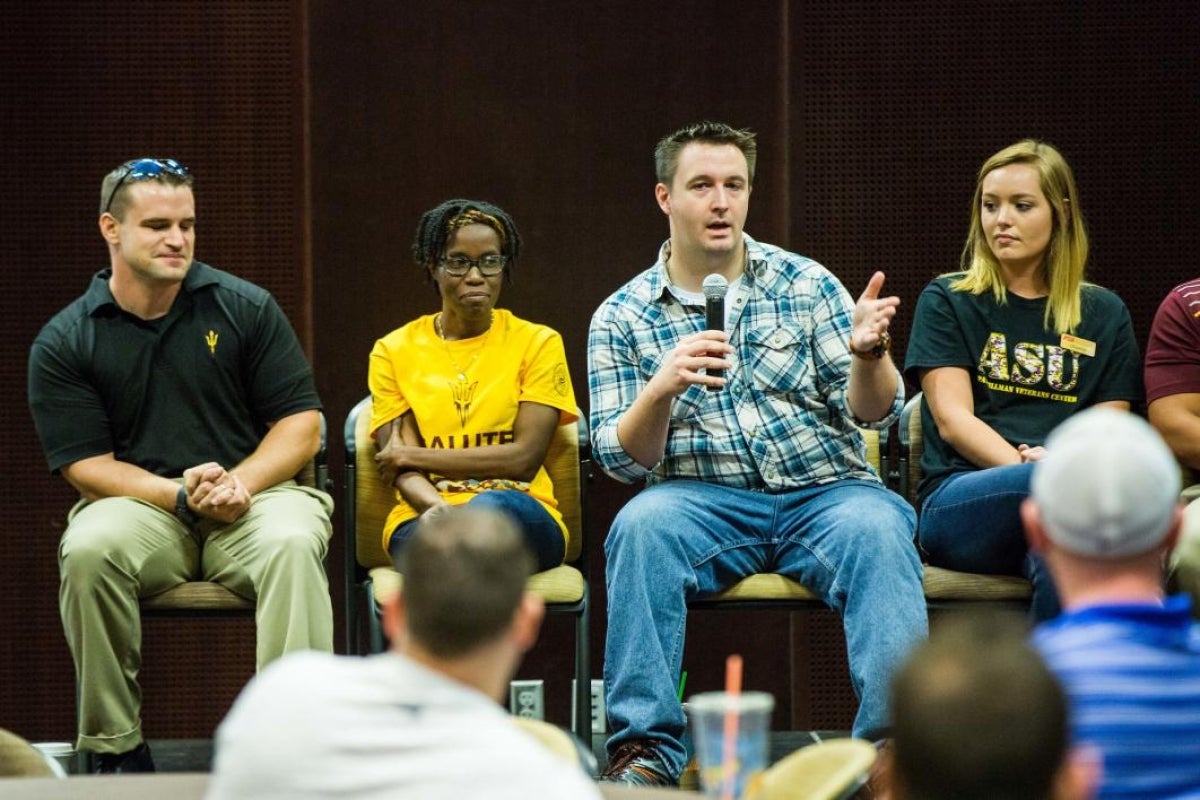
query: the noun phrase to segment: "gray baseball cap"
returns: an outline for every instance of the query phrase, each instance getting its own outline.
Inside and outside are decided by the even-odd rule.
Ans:
[[[1092,408],[1074,415],[1051,432],[1045,444],[1046,456],[1034,465],[1031,494],[1039,510],[1046,533],[1058,547],[1077,555],[1102,559],[1117,559],[1145,553],[1163,542],[1173,519],[1181,487],[1181,473],[1175,458],[1158,433],[1142,417],[1109,408]]]

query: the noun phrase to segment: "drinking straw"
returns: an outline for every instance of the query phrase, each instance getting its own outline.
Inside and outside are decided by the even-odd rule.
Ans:
[[[682,703],[684,695],[684,691],[688,674],[686,670],[682,670],[677,690],[678,700]]]
[[[726,670],[726,708],[724,724],[722,770],[723,780],[722,800],[733,800],[736,771],[738,724],[737,702],[742,688],[743,662],[740,654],[732,654],[727,657]]]

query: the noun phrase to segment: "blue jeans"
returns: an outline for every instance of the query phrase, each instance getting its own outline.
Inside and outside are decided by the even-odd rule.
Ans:
[[[542,571],[562,565],[565,555],[565,541],[562,529],[540,502],[526,493],[518,490],[494,489],[478,494],[464,505],[476,510],[491,510],[506,514],[516,522],[537,562],[537,570]],[[401,547],[413,533],[419,517],[399,524],[389,540],[388,549],[393,561]]]
[[[609,721],[613,731],[608,750],[632,739],[659,739],[659,753],[677,777],[684,765],[684,750],[680,742],[685,722],[677,694],[685,632],[688,600],[712,594],[753,573],[776,572],[800,581],[843,617],[853,686],[861,701],[853,732],[866,738],[882,734],[888,726],[887,695],[892,671],[928,630],[921,566],[913,541],[914,513],[905,501],[876,482],[849,479],[775,495],[690,480],[670,480],[643,490],[618,513],[605,543],[608,622],[604,673]]]
[[[1027,578],[1033,584],[1032,617],[1038,622],[1053,618],[1060,613],[1059,600],[1050,575],[1041,558],[1029,552],[1019,511],[1022,501],[1029,495],[1033,464],[1027,463],[957,473],[945,479],[926,499],[921,508],[918,526],[918,543],[931,565],[971,573],[1017,575]]]

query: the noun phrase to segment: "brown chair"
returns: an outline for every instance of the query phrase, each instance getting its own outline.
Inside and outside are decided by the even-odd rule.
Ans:
[[[396,572],[381,542],[386,518],[395,503],[394,491],[382,485],[374,463],[375,444],[369,430],[372,400],[368,395],[348,413],[344,428],[345,457],[344,514],[346,523],[345,596],[347,651],[359,653],[360,608],[364,608],[369,650],[378,653],[385,648],[379,613],[382,600],[400,588],[402,576]],[[589,641],[589,593],[586,572],[586,549],[584,545],[584,497],[582,480],[591,470],[585,418],[581,416],[577,422],[556,428],[544,464],[553,485],[561,513],[569,535],[564,565],[531,576],[527,587],[543,597],[548,614],[567,614],[575,617],[575,684],[573,696],[573,730],[582,741],[591,742],[591,691]]]
[[[1023,578],[1015,576],[962,573],[942,568],[926,565],[924,581],[926,599],[930,608],[957,608],[973,603],[997,603],[1026,609],[1033,593],[1031,584]],[[923,453],[923,435],[920,411],[924,393],[918,392],[905,403],[899,422],[899,492],[916,507],[917,502],[916,493],[921,477],[921,457]]]
[[[229,615],[253,616],[256,610],[256,602],[242,597],[216,582],[197,580],[182,583],[158,594],[141,599],[140,606],[143,617],[165,617]],[[332,484],[329,479],[326,463],[326,422],[323,413],[320,418],[320,444],[318,453],[295,478],[298,483],[332,493]]]

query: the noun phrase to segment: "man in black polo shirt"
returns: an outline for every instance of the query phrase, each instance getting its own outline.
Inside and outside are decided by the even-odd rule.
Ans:
[[[287,319],[267,291],[193,259],[195,217],[191,175],[171,159],[139,159],[108,173],[101,186],[99,227],[110,253],[110,268],[96,274],[87,292],[51,319],[31,346],[28,399],[49,466],[81,493],[60,544],[60,612],[76,668],[80,703],[78,748],[95,753],[98,772],[153,771],[140,726],[140,600],[191,579],[213,580],[258,603],[258,667],[286,652],[301,649],[332,650],[332,612],[323,560],[330,534],[331,498],[291,480],[319,449],[320,403],[309,366]]]

